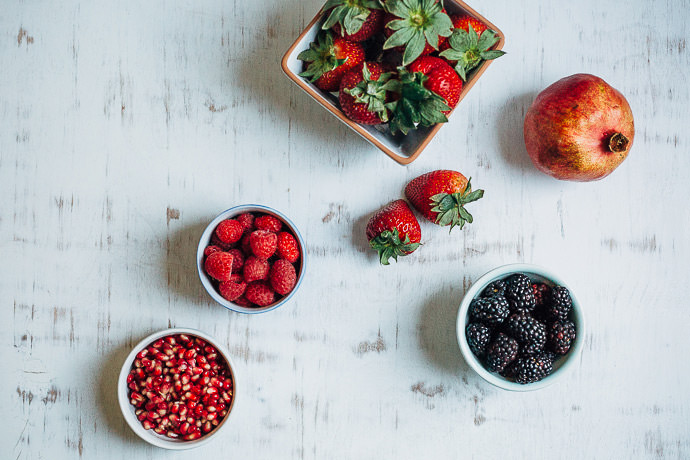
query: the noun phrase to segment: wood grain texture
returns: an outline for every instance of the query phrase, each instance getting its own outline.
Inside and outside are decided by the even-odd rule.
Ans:
[[[11,418],[3,430],[0,459],[164,459],[172,454],[141,442],[126,426],[116,404],[114,383],[127,352],[144,335],[173,325],[198,328],[224,341],[235,359],[242,390],[225,436],[196,451],[173,455],[178,458],[209,457],[219,451],[237,458],[334,459],[367,458],[690,458],[689,334],[690,262],[690,212],[684,202],[689,195],[690,99],[689,2],[512,2],[505,0],[470,4],[505,31],[507,55],[492,65],[420,158],[407,169],[396,164],[331,117],[279,73],[280,57],[321,4],[318,0],[262,2],[218,1],[85,2],[9,1],[0,15],[0,191],[3,198],[0,221],[3,364],[0,409]],[[498,265],[522,260],[553,268],[576,289],[588,321],[585,352],[571,378],[535,393],[511,394],[485,384],[461,359],[455,337],[455,314],[464,290],[485,271]],[[198,282],[193,255],[203,228],[220,211],[240,203],[264,203],[291,215],[308,243],[309,274],[292,303],[267,315],[243,316],[214,305]],[[599,75],[627,96],[635,115],[637,134],[630,158],[610,178],[591,184],[560,183],[536,172],[525,153],[521,132],[524,113],[538,91],[560,78],[580,71]],[[379,267],[364,238],[365,221],[376,208],[400,196],[407,180],[437,167],[462,170],[487,194],[471,208],[476,223],[454,234],[422,222],[424,247],[391,267]]]

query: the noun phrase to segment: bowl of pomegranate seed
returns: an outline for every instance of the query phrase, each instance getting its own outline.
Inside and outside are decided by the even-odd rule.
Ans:
[[[566,376],[575,366],[584,344],[585,322],[581,306],[570,287],[550,270],[532,264],[510,264],[493,269],[481,277],[469,288],[461,302],[457,320],[457,337],[461,352],[468,365],[489,383],[504,389],[514,391],[530,391],[545,387]]]
[[[261,313],[273,310],[288,302],[299,288],[306,269],[306,248],[303,238],[294,223],[284,214],[267,206],[250,204],[237,206],[224,211],[211,221],[201,236],[197,252],[197,268],[200,279],[205,289],[216,302],[231,310],[242,313]]]
[[[204,445],[220,432],[225,425],[236,400],[236,380],[229,354],[216,340],[201,331],[184,328],[174,328],[157,332],[145,338],[135,346],[125,361],[118,379],[118,398],[120,407],[126,421],[133,431],[144,440],[158,447],[176,450],[188,449]]]

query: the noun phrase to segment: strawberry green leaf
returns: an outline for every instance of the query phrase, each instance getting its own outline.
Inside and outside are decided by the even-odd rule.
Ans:
[[[457,61],[454,68],[460,77],[466,81],[468,73],[479,65],[484,60],[490,60],[502,56],[505,52],[498,50],[488,50],[499,40],[494,31],[490,30],[485,30],[479,38],[470,24],[467,32],[461,28],[456,28],[448,41],[449,48],[438,55],[450,61]]]
[[[450,231],[457,225],[462,229],[465,223],[473,223],[473,216],[464,208],[465,204],[475,201],[483,197],[484,190],[471,191],[471,178],[462,192],[450,194],[442,193],[434,195],[430,198],[430,203],[431,211],[437,213],[436,218],[436,224],[443,226],[450,225]]]
[[[480,55],[482,59],[487,60],[492,60],[502,56],[507,53],[501,50],[490,50],[488,51],[482,51]]]
[[[401,242],[398,230],[394,228],[392,231],[387,230],[370,240],[370,246],[378,252],[381,265],[389,265],[389,259],[392,258],[397,262],[397,256],[405,256],[414,251],[420,246],[420,243],[410,243],[409,235],[405,235],[405,240]]]
[[[488,29],[483,32],[479,38],[477,45],[477,48],[481,50],[487,50],[499,41],[499,37],[498,37],[493,30]]]
[[[341,33],[344,37],[346,33],[351,35],[359,31],[369,15],[372,9],[380,9],[382,8],[379,2],[375,0],[328,0],[324,6],[323,11],[330,11],[328,17],[322,26],[322,30],[327,30],[332,28],[337,23],[342,24]]]
[[[410,63],[420,56],[426,44],[425,32],[417,30],[407,44],[403,54],[403,63]]]
[[[318,79],[325,73],[333,70],[344,63],[347,59],[336,59],[335,54],[333,37],[330,32],[321,32],[315,42],[310,43],[310,48],[299,53],[298,59],[308,63],[307,69],[299,74],[301,77],[309,78],[312,82]]]

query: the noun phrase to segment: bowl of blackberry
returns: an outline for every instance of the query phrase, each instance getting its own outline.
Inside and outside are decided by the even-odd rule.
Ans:
[[[583,347],[584,337],[584,319],[581,307],[571,289],[554,273],[544,268],[529,264],[510,264],[493,269],[478,279],[467,291],[461,303],[457,320],[457,335],[460,349],[467,363],[483,378],[490,383],[503,389],[515,391],[530,391],[545,387],[564,375],[572,368]]]

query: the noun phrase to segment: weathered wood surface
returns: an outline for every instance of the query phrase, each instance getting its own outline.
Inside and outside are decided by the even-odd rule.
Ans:
[[[3,361],[0,407],[5,415],[0,453],[2,459],[147,459],[209,457],[311,459],[390,458],[689,458],[690,452],[689,334],[690,260],[688,194],[690,102],[689,2],[513,2],[506,0],[471,4],[505,31],[507,55],[492,65],[420,158],[407,169],[396,164],[337,122],[280,74],[279,57],[321,4],[320,0],[261,2],[221,1],[136,2],[32,1],[6,1],[0,14],[0,187],[2,199],[0,222]],[[520,260],[552,267],[573,285],[585,306],[588,323],[586,349],[572,378],[532,394],[511,394],[485,384],[461,359],[455,337],[455,314],[466,286],[491,267]],[[135,341],[168,325],[200,328],[224,341],[235,357],[241,392],[226,435],[200,450],[175,455],[143,443],[129,430],[117,409],[114,384],[123,359]],[[271,314],[243,317],[211,303],[195,273],[194,252],[204,224],[230,205],[254,202],[271,205],[292,216],[308,241],[309,275],[293,302]],[[628,97],[636,118],[637,135],[630,159],[607,180],[589,184],[561,183],[540,174],[530,164],[521,139],[522,117],[535,94],[553,81],[578,71],[598,74]],[[368,214],[399,195],[408,179],[435,168],[460,169],[487,193],[472,209],[476,222],[455,235],[424,222],[424,245],[417,254],[384,269],[366,249],[363,231]]]

